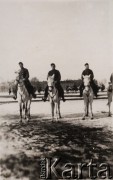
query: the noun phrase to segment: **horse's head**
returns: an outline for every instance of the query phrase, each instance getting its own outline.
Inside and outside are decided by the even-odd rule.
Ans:
[[[48,82],[48,89],[51,93],[52,91],[55,86],[54,75],[50,76],[48,78],[47,84]]]
[[[20,87],[24,86],[24,80],[22,79],[18,79],[17,83],[18,81],[18,87]]]
[[[90,75],[86,75],[84,76],[83,74],[83,80],[86,92],[87,91],[89,91],[90,85],[91,80]]]

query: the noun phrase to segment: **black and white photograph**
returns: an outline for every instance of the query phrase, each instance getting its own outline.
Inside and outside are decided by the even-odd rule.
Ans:
[[[95,179],[99,180],[104,179],[108,180],[113,178],[113,104],[112,100],[113,96],[113,0],[0,0],[0,180],[42,180],[46,179],[53,180],[69,179],[74,180],[79,179],[88,180]]]

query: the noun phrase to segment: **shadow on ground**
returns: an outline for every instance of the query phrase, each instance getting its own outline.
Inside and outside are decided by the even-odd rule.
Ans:
[[[61,173],[62,166],[66,163],[70,162],[74,164],[85,162],[88,163],[91,159],[99,165],[101,163],[108,163],[113,169],[113,132],[103,127],[99,128],[89,127],[69,123],[69,121],[51,122],[51,120],[43,120],[39,117],[33,116],[31,121],[28,124],[26,123],[21,124],[16,122],[16,121],[10,124],[8,124],[6,129],[6,124],[0,125],[0,129],[5,127],[5,132],[10,135],[10,133],[15,135],[19,137],[19,141],[23,141],[24,138],[24,144],[23,148],[20,153],[15,155],[11,155],[0,161],[2,169],[4,169],[4,167],[10,171],[10,175],[14,176],[18,178],[25,177],[29,177],[30,180],[38,180],[40,173],[40,165],[39,161],[41,156],[48,157],[60,157],[61,161],[58,166],[59,173]],[[18,119],[18,116],[10,116],[4,117],[10,120],[14,120]],[[88,171],[84,169],[84,175],[83,179],[86,179]],[[106,117],[103,114],[102,117]],[[29,156],[29,152],[32,152]],[[55,177],[52,178],[55,179]]]

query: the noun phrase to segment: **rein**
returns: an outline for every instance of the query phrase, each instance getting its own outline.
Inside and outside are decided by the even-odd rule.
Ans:
[[[56,95],[58,91],[56,88],[56,93],[52,96],[50,95],[50,91],[48,89],[49,93],[49,96],[53,99]],[[51,87],[53,88],[53,86],[48,86]]]

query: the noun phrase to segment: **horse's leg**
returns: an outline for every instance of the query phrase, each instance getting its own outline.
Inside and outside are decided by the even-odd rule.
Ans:
[[[52,118],[52,122],[54,119],[54,104],[55,103],[51,102],[51,108]]]
[[[60,107],[60,99],[58,102],[58,110],[59,118],[61,118]]]
[[[24,101],[23,105],[24,117],[25,120],[26,118],[26,105]]]
[[[85,120],[87,108],[87,99],[85,95],[84,97],[84,114],[82,118],[82,120]]]
[[[56,115],[56,122],[58,119],[58,103],[56,101],[55,105]]]
[[[20,114],[20,122],[22,122],[22,104],[23,103],[19,102]]]
[[[108,92],[108,105],[107,103],[109,110],[108,115],[110,118],[111,114],[111,108],[110,110],[112,99],[112,93],[110,92]]]
[[[89,101],[87,101],[87,105],[86,114],[87,118],[89,114]]]
[[[31,101],[29,99],[28,104],[27,111],[28,121],[30,118],[30,107]]]
[[[110,109],[111,103],[108,103],[109,111],[108,116],[110,117],[111,116],[111,112]]]
[[[91,119],[93,119],[93,115],[92,106],[92,99],[90,102],[90,107],[91,115]]]
[[[29,120],[29,113],[30,109],[29,102],[26,102],[26,113],[27,123]]]

